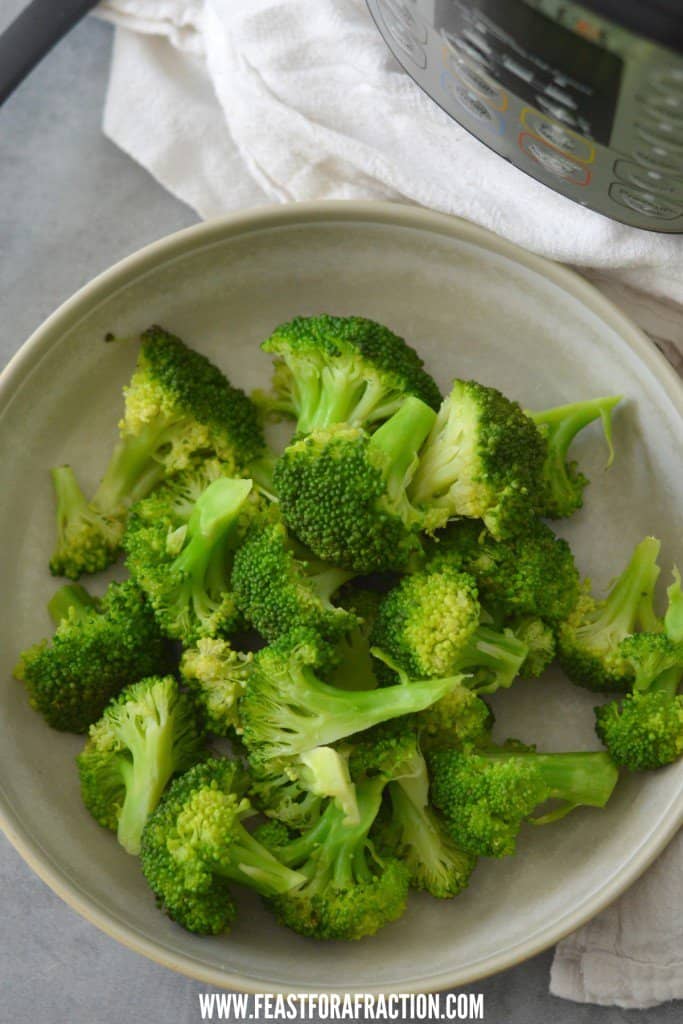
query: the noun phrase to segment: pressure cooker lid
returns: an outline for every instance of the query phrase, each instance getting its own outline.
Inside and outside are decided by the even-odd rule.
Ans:
[[[658,42],[683,54],[683,0],[581,0],[581,5],[640,35]]]

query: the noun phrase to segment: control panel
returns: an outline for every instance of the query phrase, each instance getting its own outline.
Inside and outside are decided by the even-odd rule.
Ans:
[[[411,76],[445,111],[488,146],[538,180],[574,200],[619,221],[650,230],[683,233],[683,59],[674,52],[628,32],[574,4],[556,0],[366,0],[371,13],[392,52]]]

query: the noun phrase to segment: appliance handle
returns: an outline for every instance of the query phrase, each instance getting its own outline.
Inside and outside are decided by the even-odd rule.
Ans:
[[[0,105],[4,102],[16,87],[58,41],[91,9],[96,6],[97,0],[32,0],[28,5],[5,30],[0,37]]]

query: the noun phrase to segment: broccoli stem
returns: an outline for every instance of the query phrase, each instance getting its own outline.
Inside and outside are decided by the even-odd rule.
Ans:
[[[478,693],[490,693],[502,688],[509,687],[518,674],[529,650],[527,646],[514,635],[497,631],[487,626],[480,625],[475,630],[454,667],[460,671],[465,671],[469,668],[484,668],[494,672],[494,680],[489,684],[471,686]]]
[[[618,642],[625,636],[633,632],[637,626],[646,631],[659,631],[660,624],[653,607],[654,588],[660,571],[657,561],[661,542],[653,537],[646,537],[635,549],[628,565],[613,585],[606,599],[599,608],[596,618],[577,629],[577,634],[583,638],[592,635],[604,635],[606,648],[610,645],[612,636]]]
[[[136,856],[140,851],[140,843],[143,829],[148,818],[159,802],[165,787],[175,768],[173,754],[174,730],[170,727],[165,709],[157,707],[152,710],[156,715],[156,720],[146,717],[145,724],[141,727],[138,714],[132,709],[120,723],[119,729],[121,741],[131,752],[132,760],[123,760],[121,766],[126,792],[118,823],[117,834],[119,842],[128,853]]]
[[[546,428],[545,434],[551,459],[564,471],[564,462],[569,448],[577,433],[599,417],[601,418],[605,437],[609,450],[608,467],[612,463],[614,456],[612,437],[611,414],[614,407],[622,400],[622,396],[609,396],[560,406],[537,412],[527,412],[528,416],[538,425]]]
[[[576,752],[541,754],[534,752],[510,754],[503,752],[485,752],[481,756],[490,761],[506,761],[527,762],[539,771],[548,791],[548,798],[562,800],[565,804],[559,810],[531,821],[544,824],[557,819],[578,806],[605,807],[618,778],[618,770],[606,752]]]
[[[55,625],[58,626],[61,621],[68,618],[78,621],[85,621],[99,606],[99,602],[87,592],[85,588],[78,584],[68,584],[58,589],[48,603],[47,609]]]
[[[92,507],[105,514],[116,514],[129,505],[147,496],[155,486],[163,480],[166,474],[163,463],[155,458],[156,453],[166,444],[170,443],[173,426],[156,420],[140,430],[138,434],[122,438],[115,447],[104,475],[92,500]]]
[[[658,692],[663,693],[673,701],[676,696],[683,674],[683,670],[680,666],[676,665],[662,672],[651,684],[648,688],[648,693]]]
[[[373,434],[370,443],[370,449],[378,449],[389,459],[385,475],[387,490],[391,498],[398,499],[404,491],[409,475],[416,465],[418,452],[429,434],[436,419],[436,412],[414,396],[409,396],[403,403],[397,412]]]
[[[173,568],[180,578],[188,582],[190,588],[198,593],[205,589],[212,590],[211,582],[215,583],[218,589],[225,585],[225,560],[221,555],[221,548],[227,545],[230,535],[253,485],[251,480],[243,479],[218,478],[209,485],[196,502],[187,525],[186,541],[182,551],[174,561]]]
[[[277,895],[289,891],[306,881],[303,875],[280,862],[240,824],[235,824],[230,842],[225,851],[225,857],[220,860],[216,866],[218,874],[230,880],[247,885],[265,897]]]
[[[323,603],[331,606],[331,598],[343,585],[351,580],[357,574],[353,572],[326,566],[325,568],[318,571],[314,571],[307,575],[315,593]]]

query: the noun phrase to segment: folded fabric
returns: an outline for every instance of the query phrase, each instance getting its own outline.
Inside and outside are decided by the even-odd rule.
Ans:
[[[445,115],[402,71],[386,49],[361,0],[107,0],[98,12],[118,24],[104,120],[105,133],[203,218],[270,201],[353,198],[412,202],[469,219],[545,256],[593,269],[614,288],[624,284],[683,303],[683,239],[639,231],[607,220],[550,191],[496,156]],[[552,972],[551,992],[573,1000],[637,1007],[683,996],[682,851],[681,836],[654,867],[619,902],[558,946]]]
[[[544,187],[491,152],[441,111],[398,66],[379,35],[362,0],[107,0],[98,10],[127,29],[117,38],[104,122],[105,132],[206,219],[254,201],[338,198],[377,198],[412,202],[466,218],[491,229],[530,250],[558,260],[607,271],[612,277],[639,289],[683,303],[683,236],[669,236],[632,229],[589,211]]]

